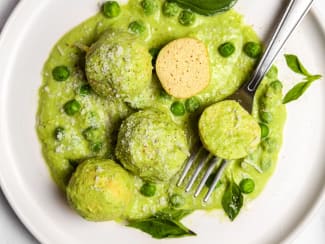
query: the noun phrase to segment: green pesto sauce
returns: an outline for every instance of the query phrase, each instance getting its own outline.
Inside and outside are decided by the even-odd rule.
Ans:
[[[146,90],[141,98],[141,108],[149,108],[162,109],[169,113],[174,122],[185,130],[189,145],[193,145],[199,138],[197,130],[197,123],[199,115],[203,108],[211,104],[222,100],[234,92],[248,78],[256,60],[246,56],[242,50],[245,43],[249,41],[259,42],[257,35],[252,28],[243,22],[243,17],[233,10],[217,15],[209,17],[196,15],[195,23],[191,26],[184,26],[179,23],[177,17],[165,17],[160,10],[151,15],[144,14],[140,4],[140,0],[130,0],[128,4],[121,7],[121,13],[117,18],[108,19],[100,13],[82,23],[63,36],[54,46],[44,66],[43,73],[43,83],[39,93],[39,105],[37,117],[37,130],[42,146],[43,154],[55,182],[64,192],[71,176],[78,164],[88,158],[97,157],[108,158],[116,160],[114,153],[117,137],[118,129],[122,121],[135,111],[116,97],[103,98],[97,95],[92,90],[88,96],[79,91],[87,82],[84,72],[85,52],[79,47],[90,46],[107,28],[121,29],[127,32],[129,23],[140,19],[145,25],[147,29],[138,37],[143,39],[148,50],[152,48],[160,48],[172,40],[185,36],[197,38],[207,46],[210,61],[211,73],[211,79],[207,88],[197,95],[201,103],[200,111],[182,116],[174,116],[170,111],[171,104],[177,100],[168,96],[162,96],[162,89],[156,76],[153,75],[151,89]],[[263,111],[271,114],[272,120],[267,124],[270,131],[268,137],[264,138],[256,150],[246,158],[232,161],[221,179],[222,183],[216,189],[208,203],[202,205],[202,199],[209,188],[205,187],[199,197],[193,198],[193,192],[185,194],[184,189],[175,186],[177,175],[170,183],[158,184],[155,196],[151,197],[144,197],[139,191],[144,182],[139,178],[135,176],[134,191],[135,201],[126,218],[132,219],[147,217],[168,206],[170,196],[177,193],[184,197],[185,202],[179,209],[216,209],[221,208],[221,198],[227,184],[227,180],[232,179],[238,184],[244,178],[254,179],[256,188],[254,192],[245,196],[245,202],[253,199],[260,194],[275,169],[278,155],[282,141],[282,132],[286,115],[285,108],[281,102],[281,92],[274,95],[270,90],[269,84],[278,77],[270,76],[265,78],[257,91],[252,115],[259,123],[263,120],[259,117]],[[71,74],[67,80],[62,82],[55,81],[52,76],[52,70],[59,65],[64,65],[68,67]],[[81,105],[81,111],[72,117],[64,112],[63,105],[75,98]],[[235,52],[228,58],[222,57],[218,52],[218,47],[225,42],[232,42],[236,48]],[[94,149],[94,142],[85,139],[84,132],[89,127],[96,128],[97,136],[100,140],[101,146]],[[58,140],[54,135],[54,130],[59,127],[64,128],[64,136]],[[163,1],[159,2],[162,8]]]

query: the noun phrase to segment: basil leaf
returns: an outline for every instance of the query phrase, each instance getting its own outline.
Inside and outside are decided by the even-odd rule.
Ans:
[[[179,237],[197,235],[179,222],[178,221],[165,218],[155,217],[150,217],[150,218],[139,220],[133,220],[129,221],[128,226],[136,228],[141,230],[149,234],[153,237],[159,239],[175,237]]]
[[[287,54],[283,56],[285,56],[286,62],[289,68],[296,73],[306,76],[311,76],[311,75],[302,64],[296,55],[288,54]]]
[[[192,213],[194,211],[188,210],[177,209],[171,208],[167,208],[163,210],[162,211],[157,213],[156,216],[159,218],[171,219],[174,220],[179,221],[185,217],[186,216]]]
[[[319,79],[323,76],[319,75],[312,75],[314,76],[309,76],[305,78],[305,81],[299,83],[289,90],[283,99],[282,103],[285,104],[298,99],[298,98],[304,94],[304,93],[314,81]]]
[[[237,1],[238,0],[167,0],[170,2],[174,2],[176,3],[183,8],[192,10],[192,11],[202,15],[207,15],[205,16],[213,15],[217,13],[226,11],[232,8]]]
[[[238,185],[234,182],[230,182],[222,198],[222,206],[225,212],[232,221],[234,220],[239,213],[241,208],[243,205],[243,196]]]

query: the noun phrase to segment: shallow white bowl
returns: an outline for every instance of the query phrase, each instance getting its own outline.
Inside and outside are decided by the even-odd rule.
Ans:
[[[234,222],[230,222],[219,212],[208,213],[204,212],[197,212],[186,219],[186,224],[198,233],[198,237],[157,241],[136,230],[125,227],[113,222],[93,223],[85,221],[69,208],[53,182],[42,156],[35,129],[38,94],[38,89],[41,83],[41,74],[42,67],[53,45],[67,31],[98,11],[97,0],[42,0],[23,0],[15,10],[2,33],[0,41],[0,178],[1,186],[14,210],[29,229],[42,243],[142,243],[221,243],[263,244],[289,241],[317,209],[325,195],[325,153],[324,149],[325,139],[325,80],[315,82],[303,97],[298,101],[288,105],[288,118],[285,131],[285,140],[276,171],[261,196],[244,209]],[[284,53],[296,53],[311,72],[325,74],[325,33],[322,25],[325,21],[313,10],[304,20],[286,46]],[[283,1],[240,0],[236,8],[245,15],[248,23],[252,24],[259,34],[265,39]],[[300,79],[287,69],[281,55],[277,62],[280,68],[280,77],[284,82],[286,90]]]

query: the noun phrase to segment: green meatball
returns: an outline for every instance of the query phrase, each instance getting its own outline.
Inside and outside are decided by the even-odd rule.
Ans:
[[[125,218],[128,210],[132,207],[133,203],[134,189],[134,177],[126,171],[118,164],[111,160],[105,159],[89,159],[80,164],[71,178],[66,189],[67,198],[70,205],[84,218],[91,221],[96,221],[119,220]]]
[[[194,13],[188,10],[183,10],[180,14],[178,19],[180,24],[185,26],[189,26],[193,24],[194,24],[196,17]]]
[[[98,94],[105,97],[114,96],[120,98],[132,106],[137,108],[139,102],[142,98],[142,92],[150,87],[152,74],[151,56],[146,48],[145,43],[129,33],[115,30],[109,30],[102,35],[98,41],[91,46],[89,51],[86,56],[86,62],[85,69],[87,78],[93,90]]]
[[[162,11],[163,15],[164,15],[168,17],[172,17],[177,16],[180,10],[180,9],[176,3],[165,1],[164,5],[163,3]]]
[[[253,152],[259,144],[261,137],[261,130],[259,125],[251,115],[237,102],[230,100],[226,100],[210,106],[204,110],[199,120],[199,132],[202,143],[209,151],[220,158],[229,159],[237,159],[242,158]]]
[[[116,156],[121,162],[125,168],[144,179],[151,182],[168,181],[179,171],[189,154],[188,150],[187,140],[184,131],[171,120],[170,117],[162,112],[158,112],[149,110],[145,110],[133,114],[126,119],[122,124],[119,131],[117,144],[115,152]]]

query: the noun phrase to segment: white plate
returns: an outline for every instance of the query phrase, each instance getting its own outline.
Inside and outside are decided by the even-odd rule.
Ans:
[[[35,130],[35,120],[42,67],[53,45],[67,31],[98,11],[97,0],[23,0],[17,7],[3,31],[0,42],[0,170],[0,179],[1,185],[10,203],[20,218],[33,234],[43,243],[142,243],[159,243],[145,234],[112,222],[100,223],[91,223],[82,219],[69,208],[50,177],[47,167],[42,157],[40,147]],[[231,223],[225,218],[213,213],[197,212],[185,220],[186,224],[198,233],[198,237],[164,240],[164,243],[248,243],[277,243],[291,240],[295,232],[305,223],[320,204],[325,194],[325,116],[325,84],[323,80],[315,82],[300,101],[288,105],[288,118],[285,131],[285,140],[277,169],[261,196],[244,209],[235,221]],[[313,72],[325,74],[325,36],[320,17],[314,11],[307,16],[286,47],[285,52],[296,53],[307,67]],[[264,36],[277,12],[281,1],[240,0],[236,8],[247,16],[247,21],[253,25],[260,35]],[[284,63],[282,57],[278,61],[281,71],[280,78],[285,81],[286,88],[292,85],[299,77],[289,72]]]

